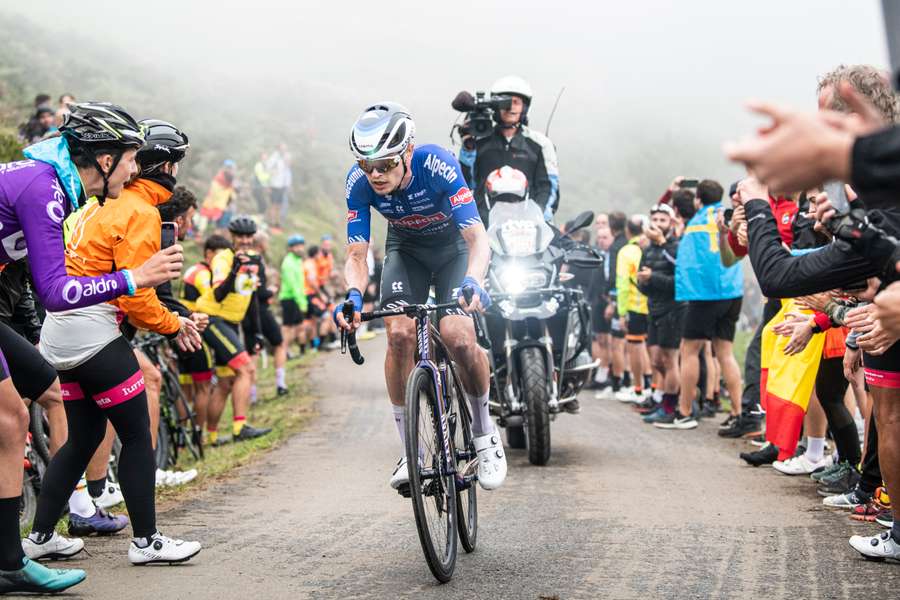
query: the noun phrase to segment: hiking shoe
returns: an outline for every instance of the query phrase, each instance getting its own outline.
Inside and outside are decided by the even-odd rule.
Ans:
[[[849,543],[853,549],[860,553],[866,560],[884,561],[885,559],[900,560],[900,543],[893,539],[890,531],[886,531],[874,536],[861,536],[855,535],[850,538]]]
[[[725,438],[748,438],[757,436],[761,434],[763,429],[761,421],[750,417],[745,417],[740,415],[732,417],[732,420],[728,427],[719,427],[718,435]]]
[[[833,508],[851,510],[857,506],[864,504],[871,499],[862,493],[856,488],[845,493],[827,497],[823,499],[823,505]]]
[[[108,513],[103,508],[97,508],[93,516],[86,517],[70,512],[69,517],[68,533],[73,536],[84,536],[93,534],[102,535],[110,535],[122,530],[129,524],[129,520],[127,516],[123,515],[115,515]]]
[[[779,450],[775,445],[768,443],[759,450],[752,452],[739,454],[740,458],[752,466],[757,467],[774,463],[779,455]]]
[[[0,569],[0,594],[27,592],[41,594],[60,592],[84,581],[86,574],[82,569],[50,569],[28,558],[24,558],[21,569],[7,571]]]
[[[825,469],[811,474],[810,477],[813,481],[819,482],[825,477],[838,472],[844,470],[847,463],[845,462],[839,462],[837,463],[833,463],[832,466]]]
[[[659,407],[657,410],[649,414],[643,416],[642,420],[646,423],[652,424],[658,422],[670,422],[674,420],[674,413],[666,413],[664,407]]]
[[[84,541],[78,538],[68,539],[54,531],[50,536],[42,535],[33,532],[21,541],[23,551],[30,560],[48,559],[60,559],[69,558],[84,550]]]
[[[860,474],[854,469],[850,467],[840,478],[831,480],[830,483],[821,482],[817,490],[818,494],[824,497],[832,495],[845,493],[855,488],[861,478]]]
[[[157,532],[150,537],[146,546],[139,546],[137,541],[132,541],[129,548],[128,557],[131,563],[135,565],[144,565],[154,563],[166,563],[171,564],[185,562],[200,552],[201,546],[199,542],[191,542],[169,538]]]
[[[698,422],[694,417],[690,416],[685,417],[676,412],[677,413],[673,413],[671,422],[661,420],[653,423],[654,427],[662,429],[687,430],[698,427]]]
[[[266,435],[273,430],[270,428],[256,428],[246,423],[241,429],[240,433],[233,436],[233,441],[244,441],[257,438]]]
[[[842,461],[837,464],[837,466],[832,469],[826,469],[829,473],[819,478],[819,482],[825,485],[829,485],[847,477],[850,472],[855,470],[848,462]]]
[[[805,453],[783,461],[775,461],[772,466],[776,470],[786,475],[792,476],[799,475],[810,474],[819,470],[823,470],[833,464],[833,458],[829,455],[824,457],[819,461],[814,462],[810,461]]]

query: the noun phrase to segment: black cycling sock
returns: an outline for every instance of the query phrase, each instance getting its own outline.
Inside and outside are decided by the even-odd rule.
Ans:
[[[623,376],[622,379],[622,384],[626,387],[630,387],[632,384],[632,376],[630,371],[625,371]]]
[[[644,389],[650,389],[652,386],[652,375],[643,375],[643,383]]]
[[[96,498],[100,497],[103,493],[106,482],[106,475],[102,478],[97,480],[88,480],[87,483],[88,492],[92,498]]]
[[[306,345],[305,343],[303,344],[299,344],[300,351],[301,355],[305,354],[306,352]]]
[[[23,565],[24,554],[21,543],[19,524],[19,512],[21,497],[17,496],[10,498],[0,498],[0,570],[11,571],[21,569]]]
[[[896,543],[900,543],[900,519],[894,519],[891,531],[891,535],[893,539]]]
[[[330,333],[327,338],[329,343],[334,343],[336,340],[336,334],[332,333]]]
[[[622,378],[615,375],[611,375],[610,380],[611,378],[611,384],[613,392],[618,392],[622,386]]]

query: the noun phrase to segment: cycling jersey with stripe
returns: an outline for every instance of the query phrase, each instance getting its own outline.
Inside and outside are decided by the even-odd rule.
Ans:
[[[456,242],[462,237],[458,232],[481,222],[472,193],[467,186],[457,159],[445,149],[433,144],[414,148],[410,168],[413,177],[407,187],[386,196],[376,194],[361,169],[354,165],[346,178],[347,224],[348,243],[369,242],[372,207],[389,221],[389,238],[414,241],[418,244],[443,245]]]

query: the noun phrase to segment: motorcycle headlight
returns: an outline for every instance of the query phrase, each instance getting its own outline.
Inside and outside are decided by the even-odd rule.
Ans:
[[[516,294],[521,293],[529,289],[538,289],[544,287],[547,283],[547,272],[542,269],[525,269],[516,265],[509,265],[500,272],[499,277],[500,282],[503,288],[507,293]]]
[[[500,228],[499,237],[501,238],[504,248],[504,253],[510,256],[527,256],[538,252],[538,245],[539,235],[536,224],[527,220],[511,220],[503,223]]]

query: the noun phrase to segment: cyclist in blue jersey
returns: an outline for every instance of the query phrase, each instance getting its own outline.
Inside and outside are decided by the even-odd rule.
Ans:
[[[487,308],[491,299],[482,287],[490,256],[488,238],[457,160],[447,150],[435,145],[414,146],[415,125],[407,109],[393,102],[381,102],[368,107],[355,123],[350,135],[350,147],[357,160],[346,179],[347,223],[348,242],[345,275],[350,290],[346,298],[353,302],[356,311],[352,323],[346,322],[338,306],[334,316],[339,326],[348,331],[357,329],[369,275],[367,263],[372,208],[383,215],[389,222],[381,284],[381,309],[426,302],[431,284],[435,286],[437,301],[443,303],[458,298],[459,308],[438,313],[440,333],[461,372],[465,392],[472,408],[474,441],[479,459],[478,481],[485,490],[500,487],[507,473],[505,453],[488,409],[489,375],[488,359],[477,344],[470,313]],[[416,332],[413,320],[403,316],[386,318],[388,349],[385,367],[386,383],[401,441],[405,445],[404,391],[407,378],[413,367]],[[398,462],[389,483],[395,490],[408,483],[405,455]],[[475,292],[470,304],[466,302],[461,290],[468,286]]]

